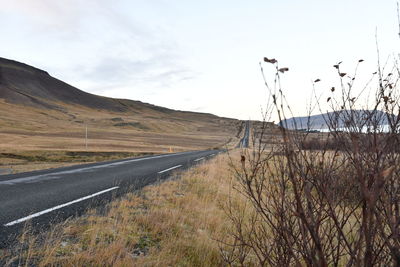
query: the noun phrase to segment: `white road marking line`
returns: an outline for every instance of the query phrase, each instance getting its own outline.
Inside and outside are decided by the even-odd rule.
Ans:
[[[202,158],[197,158],[199,159],[193,160],[196,162],[204,159],[204,157],[200,157]]]
[[[19,219],[8,223],[3,226],[11,226],[28,220],[42,215],[62,208],[79,202],[86,200],[105,193],[120,188],[117,186],[89,195],[72,201],[53,207],[42,211],[41,211]]]
[[[172,170],[177,168],[182,167],[182,165],[178,165],[173,167],[157,172],[159,173],[157,174],[159,174]]]
[[[49,180],[56,179],[60,178],[60,175],[70,174],[74,173],[87,172],[93,171],[94,169],[114,167],[120,165],[126,164],[128,163],[141,161],[153,159],[173,156],[188,153],[188,154],[193,152],[179,152],[181,153],[169,154],[161,155],[143,158],[127,160],[123,161],[109,163],[93,166],[88,167],[84,167],[76,169],[61,171],[44,174],[35,175],[27,177],[19,178],[8,180],[0,181],[0,185],[14,185],[20,183],[33,183],[37,181],[44,181]]]
[[[215,153],[210,155],[208,156],[211,157],[215,155]]]

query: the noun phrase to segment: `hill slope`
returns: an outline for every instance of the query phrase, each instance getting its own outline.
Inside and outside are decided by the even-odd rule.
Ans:
[[[125,151],[158,153],[163,152],[201,149],[223,145],[235,138],[240,121],[216,116],[211,114],[190,112],[173,110],[137,101],[122,99],[115,99],[89,94],[51,76],[47,72],[25,64],[6,59],[0,57],[0,141],[0,152],[26,150],[65,150],[69,151],[86,150],[85,141],[85,132],[88,127],[88,151]]]
[[[0,97],[11,103],[26,105],[43,108],[53,108],[56,106],[54,102],[58,102],[66,104],[73,104],[95,109],[100,109],[110,111],[123,112],[147,109],[151,109],[159,112],[168,113],[173,113],[177,111],[137,101],[104,97],[88,93],[78,89],[70,85],[51,76],[47,72],[25,64],[16,61],[0,58]]]

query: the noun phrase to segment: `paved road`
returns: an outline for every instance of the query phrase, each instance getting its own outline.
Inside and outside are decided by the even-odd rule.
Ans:
[[[209,150],[160,155],[84,165],[10,175],[0,175],[0,247],[6,247],[27,221],[37,228],[46,228],[51,221],[59,221],[76,214],[80,214],[89,207],[103,205],[114,195],[120,195],[130,190],[139,189],[158,180],[167,178],[172,171],[183,169],[212,157],[222,150]]]
[[[240,148],[248,148],[249,146],[250,127],[250,121],[246,121],[245,125],[245,129],[244,136],[240,141],[237,147]]]

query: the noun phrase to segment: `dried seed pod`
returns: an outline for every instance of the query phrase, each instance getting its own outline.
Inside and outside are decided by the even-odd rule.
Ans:
[[[275,64],[277,61],[275,58],[269,59],[266,57],[264,57],[264,61],[272,64]]]
[[[279,72],[283,73],[289,70],[289,68],[286,67],[278,69]]]
[[[390,99],[386,96],[383,96],[383,99],[386,104],[389,100]]]

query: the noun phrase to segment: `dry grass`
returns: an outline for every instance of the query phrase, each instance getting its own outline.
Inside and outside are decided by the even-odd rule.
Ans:
[[[237,134],[240,121],[231,119],[221,118],[208,114],[181,112],[164,113],[159,111],[143,107],[134,112],[115,112],[91,109],[80,106],[66,105],[62,103],[56,103],[61,109],[42,109],[12,104],[0,99],[0,153],[24,153],[33,151],[47,153],[51,151],[126,152],[140,154],[146,153],[150,154],[209,149],[229,145],[236,145],[238,141]],[[55,165],[53,161],[43,162],[25,162],[26,167],[21,167],[21,162],[13,162],[4,157],[0,157],[0,168],[12,168],[16,171],[22,170],[32,170],[42,167],[51,166],[55,167],[64,166],[65,163]],[[85,145],[85,131],[88,126],[88,149]],[[86,162],[91,161],[86,159],[79,162]]]
[[[107,212],[101,214],[93,210],[86,215],[53,227],[45,236],[35,237],[25,234],[21,239],[21,243],[14,250],[0,251],[0,255],[13,261],[22,264],[36,264],[40,266],[189,266],[215,266],[224,265],[220,253],[218,240],[222,240],[231,227],[223,208],[229,195],[240,200],[239,194],[230,191],[232,173],[230,172],[228,155],[221,155],[216,158],[182,173],[175,173],[175,178],[163,183],[147,187],[138,194],[130,194],[110,204]]]
[[[188,115],[184,113],[175,115],[164,114],[154,114],[150,111],[144,111],[140,113],[114,113],[109,111],[88,109],[83,107],[69,106],[63,105],[66,111],[46,110],[10,104],[0,100],[0,135],[1,141],[0,150],[12,150],[16,151],[29,150],[52,150],[85,151],[85,127],[88,126],[88,151],[119,151],[142,152],[168,152],[170,148],[176,151],[201,149],[223,145],[236,134],[239,121],[230,119],[219,118],[211,115]],[[139,127],[129,126],[115,126],[121,123],[138,123]]]

